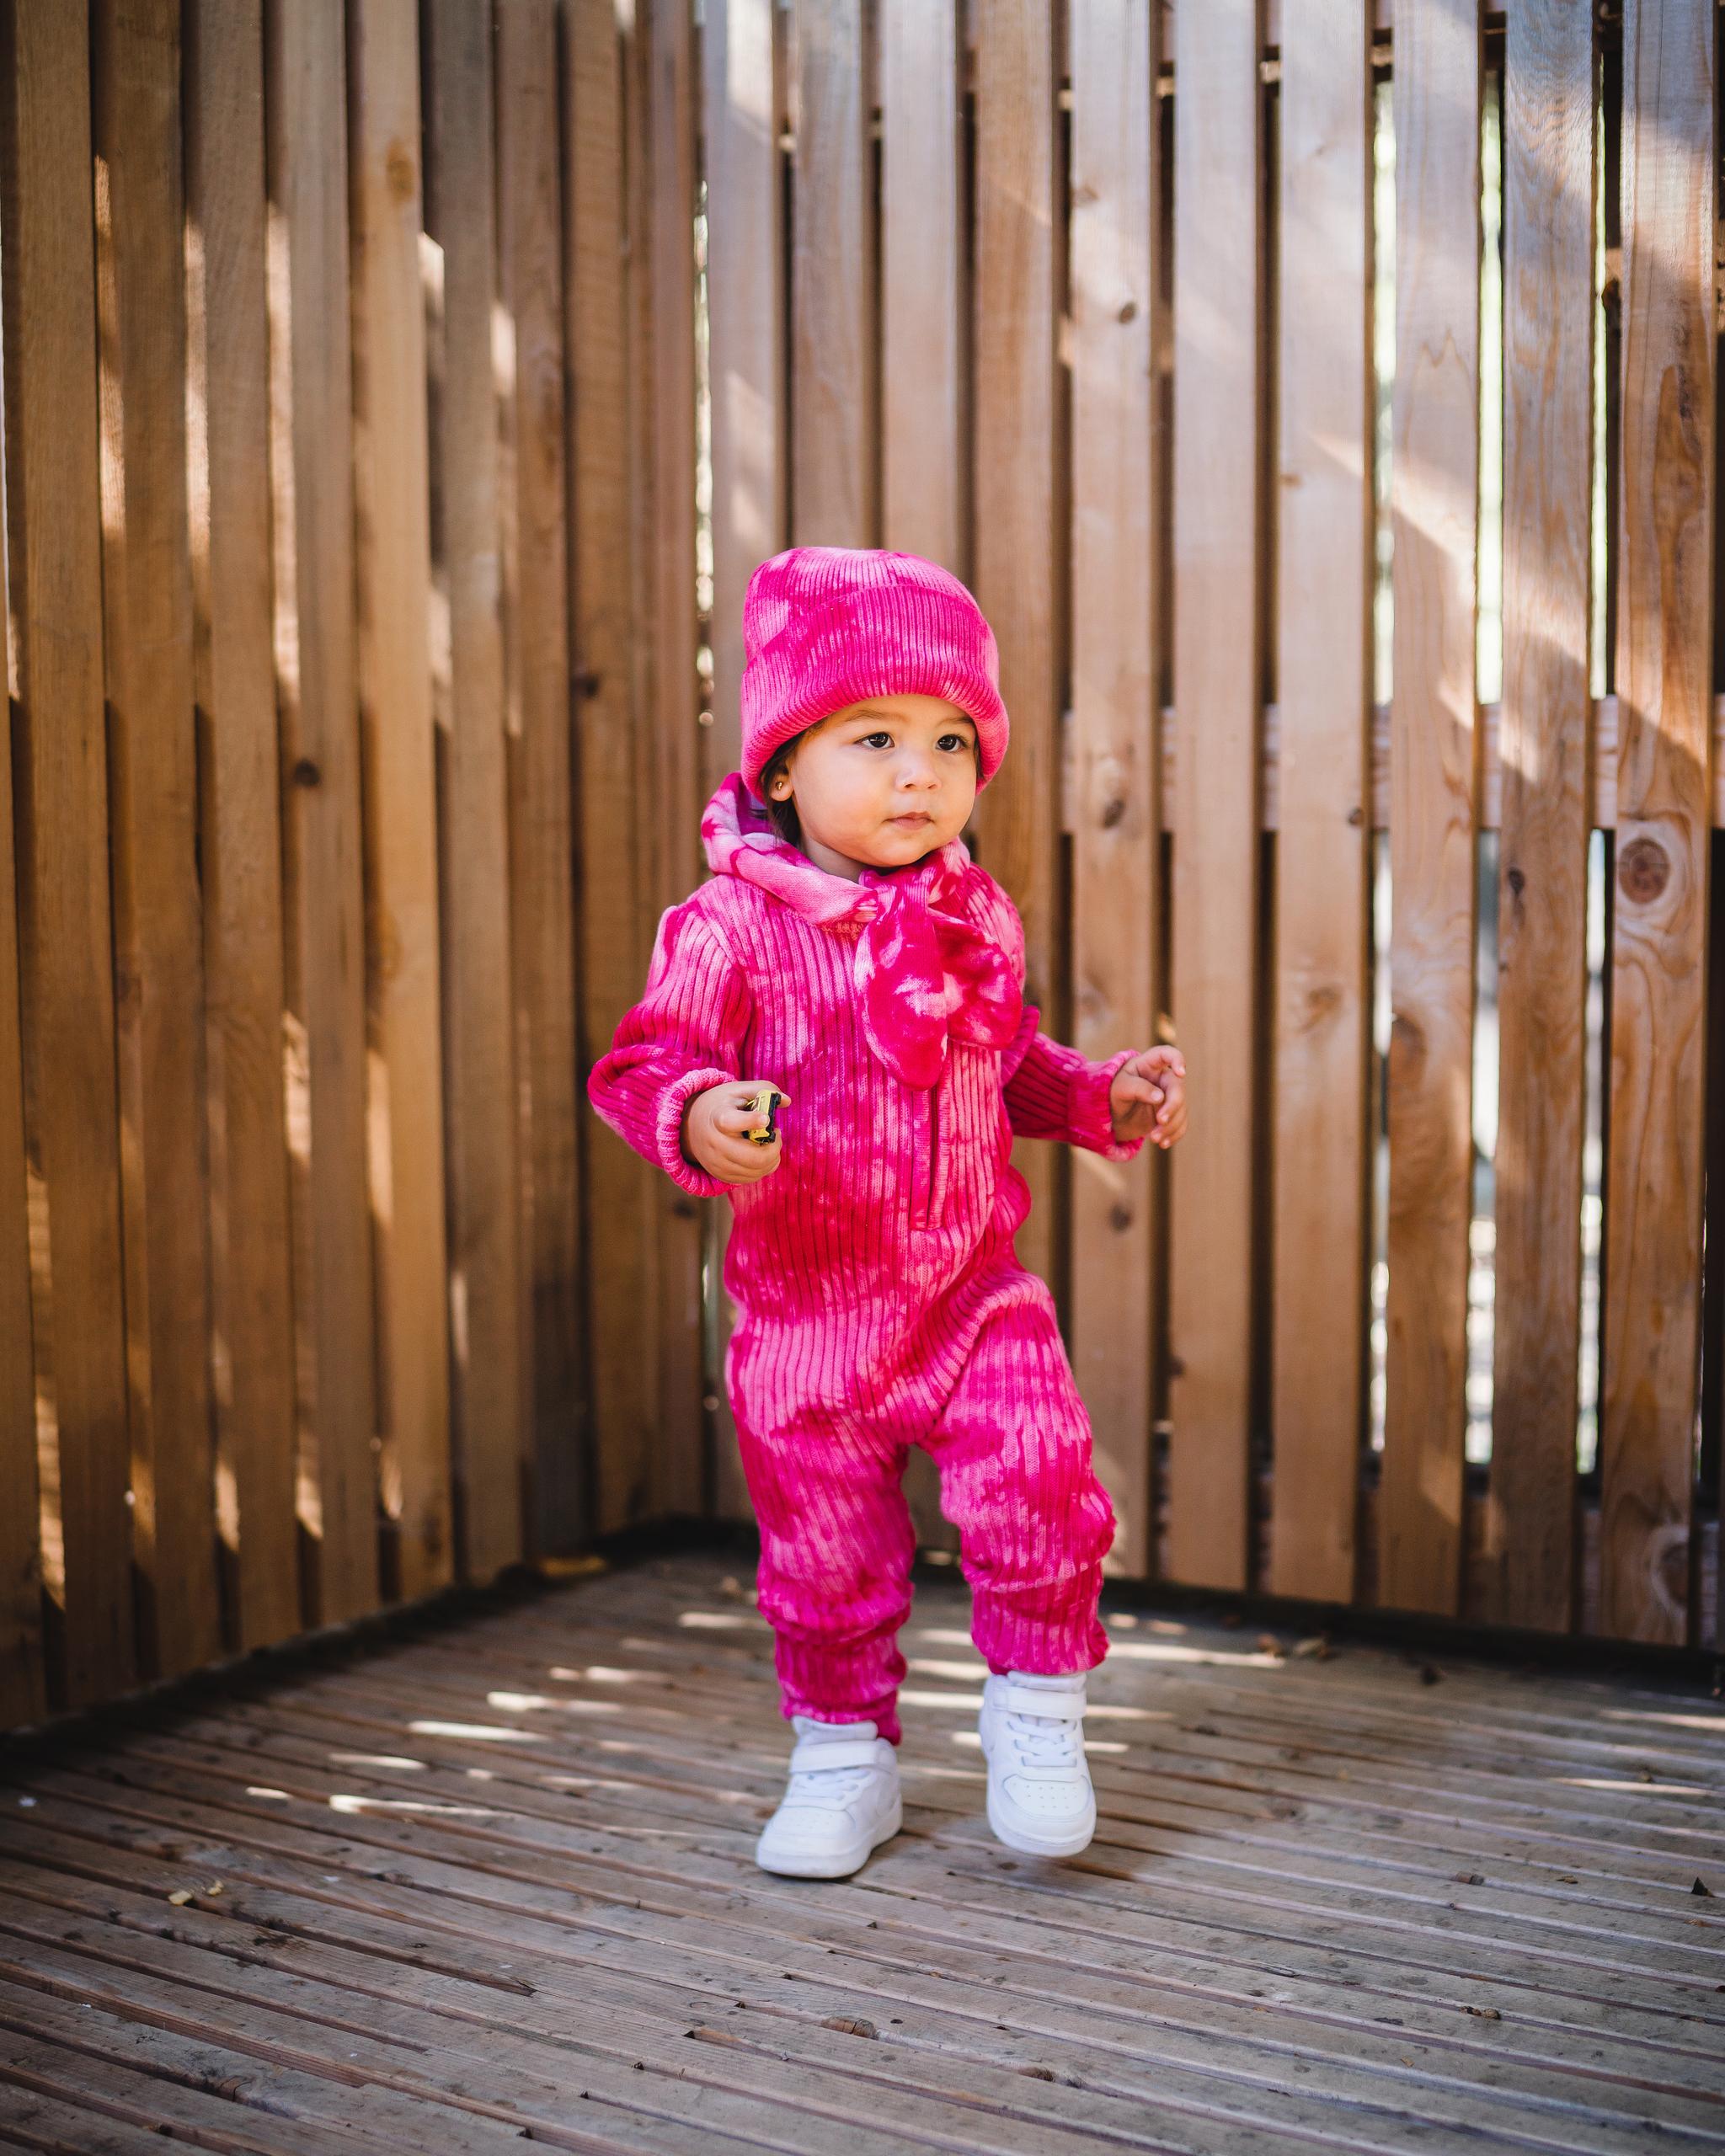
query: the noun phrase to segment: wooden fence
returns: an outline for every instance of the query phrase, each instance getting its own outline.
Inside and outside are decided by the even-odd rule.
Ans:
[[[741,589],[754,562],[789,540],[909,547],[969,577],[998,629],[1014,743],[974,835],[1025,912],[1033,1000],[1091,1053],[1175,1033],[1194,1077],[1194,1130],[1177,1155],[1122,1168],[1024,1149],[1038,1206],[1022,1248],[1055,1280],[1132,1573],[1669,1643],[1714,1640],[1722,1361],[1718,1148],[1725,1140],[1714,557],[1715,13],[1710,0],[1525,1],[1482,19],[1466,0],[0,0],[0,184],[11,744],[0,777],[0,1716],[18,1721],[654,1518],[745,1508],[721,1402],[720,1217],[642,1165],[585,1110],[581,1079],[641,985],[658,912],[697,881],[699,803],[734,761]]]

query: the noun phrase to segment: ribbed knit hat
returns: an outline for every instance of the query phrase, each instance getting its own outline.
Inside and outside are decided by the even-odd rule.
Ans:
[[[740,688],[743,776],[752,794],[762,799],[761,776],[779,746],[836,710],[872,696],[917,692],[944,699],[973,718],[978,734],[981,784],[986,784],[1005,753],[1010,728],[1000,691],[996,642],[976,601],[961,581],[930,560],[899,552],[807,547],[789,549],[761,563],[750,580],[743,607],[745,664]]]

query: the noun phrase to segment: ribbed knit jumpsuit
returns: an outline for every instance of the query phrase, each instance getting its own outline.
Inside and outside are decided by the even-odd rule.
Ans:
[[[1114,1517],[1091,1465],[1091,1433],[1044,1282],[1017,1262],[1012,1239],[1028,1209],[1028,1187],[1009,1162],[1013,1135],[1061,1139],[1119,1161],[1142,1146],[1112,1137],[1109,1083],[1131,1051],[1095,1063],[1040,1033],[1036,1007],[1024,1005],[1023,926],[1012,902],[957,840],[911,867],[847,879],[823,871],[779,836],[735,774],[713,797],[702,826],[712,878],[660,919],[644,999],[627,1014],[588,1082],[593,1107],[639,1152],[697,1196],[724,1192],[735,1209],[723,1278],[738,1310],[724,1373],[761,1539],[759,1605],[774,1629],[784,1711],[836,1721],[869,1719],[897,1742],[896,1689],[905,1671],[895,1637],[910,1608],[913,1529],[900,1481],[911,1443],[932,1453],[974,1598],[973,1638],[992,1668],[1050,1674],[1092,1668],[1107,1648],[1095,1607]],[[780,1167],[754,1184],[723,1185],[682,1155],[681,1115],[693,1095],[740,1077],[776,1081],[788,1095]]]

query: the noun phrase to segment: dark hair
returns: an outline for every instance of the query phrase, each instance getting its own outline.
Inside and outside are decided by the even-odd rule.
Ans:
[[[804,728],[778,746],[762,772],[761,783],[769,815],[780,836],[798,850],[802,850],[802,829],[793,798],[775,799],[771,790],[775,778],[786,770],[790,754],[797,741],[809,729]]]

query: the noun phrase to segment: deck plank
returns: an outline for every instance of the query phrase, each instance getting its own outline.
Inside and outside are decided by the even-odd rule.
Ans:
[[[752,1865],[751,1841],[780,1786],[786,1748],[765,1626],[718,1562],[691,1556],[409,1627],[361,1652],[291,1659],[43,1738],[10,1764],[0,1811],[0,2144],[82,2148],[157,2118],[199,2146],[275,2156],[403,2144],[480,2153],[504,2137],[588,2150],[1049,2151],[1108,2147],[1251,2156],[1302,2141],[1374,2153],[1456,2144],[1629,2156],[1658,2132],[1725,2148],[1725,1923],[1691,1881],[1725,1889],[1725,1713],[1692,1683],[1533,1675],[1445,1659],[1436,1685],[1411,1655],[1343,1641],[1322,1662],[1203,1617],[1115,1609],[1089,1726],[1102,1827],[1084,1859],[1063,1867],[1022,1863],[987,1836],[972,1719],[980,1672],[956,1582],[926,1584],[907,1636],[905,1831],[852,1881],[822,1885],[768,1878]]]

